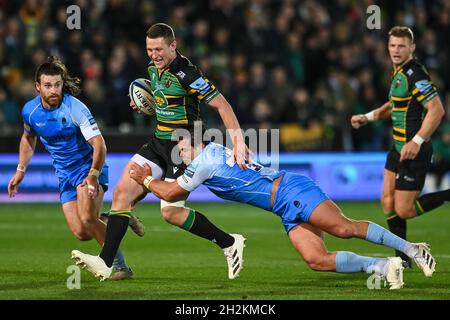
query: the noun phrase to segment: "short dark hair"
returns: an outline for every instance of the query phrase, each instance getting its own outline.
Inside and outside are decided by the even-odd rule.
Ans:
[[[168,44],[171,44],[175,39],[175,35],[173,30],[172,27],[164,23],[155,23],[157,24],[153,24],[148,30],[147,29],[146,36],[151,39],[154,39],[162,37],[165,39]]]
[[[190,143],[192,147],[196,147],[197,146],[201,143],[205,145],[205,146],[211,142],[212,141],[211,137],[207,134],[205,134],[206,132],[205,127],[203,122],[202,121],[201,131],[201,135],[200,139],[195,139],[197,133],[198,134],[200,133],[195,131],[195,125],[191,125],[183,129],[187,130],[187,132],[185,131],[182,133],[187,133],[187,135],[182,134],[176,130],[174,130],[178,133],[173,136],[177,137],[174,139],[178,142],[182,141],[184,139],[190,139]]]
[[[49,56],[46,61],[39,66],[36,71],[35,76],[35,81],[40,83],[40,78],[42,74],[49,75],[60,75],[64,82],[63,87],[63,91],[68,93],[76,97],[81,91],[80,86],[81,80],[76,77],[71,77],[66,66],[64,64],[58,57],[54,56]]]
[[[388,32],[389,36],[401,37],[405,37],[409,39],[412,42],[410,43],[414,43],[414,35],[412,31],[409,27],[401,26],[395,26]]]

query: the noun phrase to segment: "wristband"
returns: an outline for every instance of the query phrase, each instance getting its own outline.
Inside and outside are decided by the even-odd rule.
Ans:
[[[98,178],[100,174],[99,170],[95,169],[96,168],[91,168],[89,171],[88,175],[92,175],[97,177]]]
[[[25,173],[26,169],[26,166],[19,164],[18,163],[17,170],[18,171]]]
[[[369,112],[363,115],[367,118],[369,122],[371,122],[375,121],[375,113],[376,112],[373,111]]]
[[[149,190],[150,190],[150,183],[155,179],[151,176],[148,176],[144,179],[143,183],[145,187]]]
[[[423,144],[424,140],[424,139],[417,134],[413,137],[412,141],[413,141],[420,146]]]

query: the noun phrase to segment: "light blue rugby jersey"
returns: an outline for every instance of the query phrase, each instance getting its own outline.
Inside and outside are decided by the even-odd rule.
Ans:
[[[86,141],[91,138],[101,134],[99,129],[94,119],[86,105],[74,97],[65,93],[59,106],[50,110],[43,107],[39,95],[25,104],[22,110],[22,115],[24,123],[24,131],[29,134],[39,136],[41,141],[52,157],[57,176],[62,177],[79,166],[92,161],[92,146]]]
[[[183,175],[177,178],[178,184],[184,189],[190,192],[197,188],[200,184],[204,184],[215,194],[219,197],[228,200],[250,204],[270,211],[270,198],[273,180],[284,174],[285,172],[264,167],[257,163],[253,163],[247,166],[247,170],[240,169],[237,163],[233,163],[232,154],[232,150],[218,144],[213,143],[209,143],[186,169]]]

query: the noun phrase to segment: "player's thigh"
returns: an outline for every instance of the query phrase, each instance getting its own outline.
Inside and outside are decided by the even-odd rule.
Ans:
[[[102,206],[104,194],[103,187],[99,186],[98,196],[93,199],[89,196],[88,191],[87,185],[83,186],[79,185],[77,188],[77,199],[78,215],[82,221],[89,221],[93,222],[94,218],[96,220],[98,217]]]
[[[330,200],[325,200],[316,207],[310,217],[308,221],[311,225],[333,235],[341,237],[352,237],[354,232],[353,227],[353,220],[348,219],[342,212],[338,206],[334,202]]]
[[[289,231],[288,235],[291,242],[295,248],[307,263],[313,263],[322,260],[328,253],[323,240],[323,232],[318,228],[313,226],[309,223],[303,223],[298,225]]]
[[[396,176],[396,172],[395,172],[385,169],[384,171],[383,178],[382,191],[381,202],[385,213],[389,213],[393,211],[394,211],[394,205],[395,201],[394,194],[395,196]]]
[[[66,202],[62,204],[62,207],[65,219],[70,230],[74,235],[76,237],[80,240],[90,240],[92,237],[89,232],[85,227],[80,218],[78,214],[78,209],[77,200]]]

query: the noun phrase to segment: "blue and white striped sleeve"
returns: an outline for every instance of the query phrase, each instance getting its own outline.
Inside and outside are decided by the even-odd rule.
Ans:
[[[201,184],[212,177],[214,166],[206,162],[204,157],[199,156],[187,167],[183,175],[182,175],[176,179],[180,187],[190,192],[197,188]]]
[[[72,103],[72,109],[71,116],[73,121],[80,129],[86,141],[98,135],[101,135],[101,133],[96,122],[88,108],[80,101],[76,99],[76,103]]]

